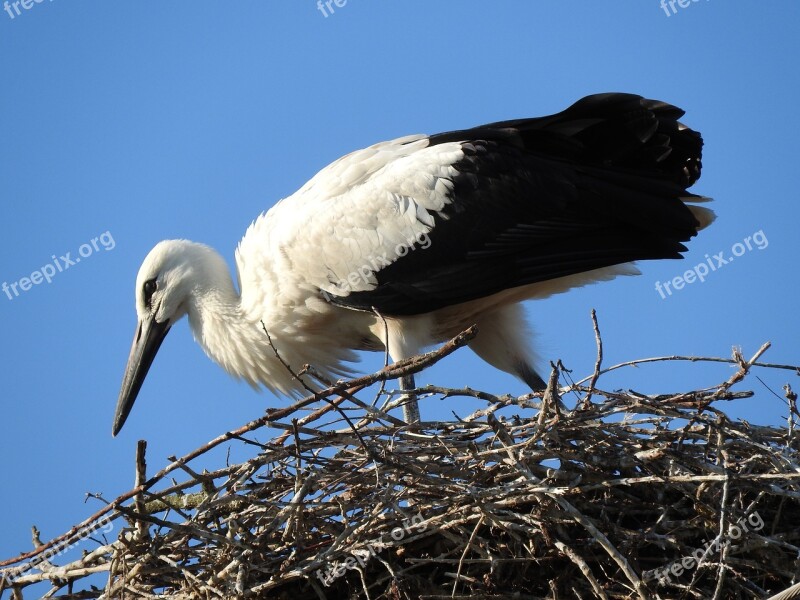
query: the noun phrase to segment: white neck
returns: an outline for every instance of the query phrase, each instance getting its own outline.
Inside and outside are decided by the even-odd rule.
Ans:
[[[265,302],[256,303],[254,310],[249,311],[244,308],[240,294],[236,290],[224,259],[214,251],[209,249],[196,258],[194,285],[188,295],[187,311],[193,336],[208,356],[233,376],[245,380],[254,387],[263,385],[274,392],[297,397],[306,394],[306,388],[277,357],[271,342],[295,373],[307,362],[314,362],[314,346],[299,338],[290,318],[272,315],[270,308]],[[321,372],[334,376],[325,367],[334,365],[321,365]],[[254,303],[244,303],[250,307]],[[264,330],[266,326],[269,336]]]
[[[292,386],[291,377],[276,358],[258,317],[250,318],[243,309],[240,296],[235,289],[225,261],[218,253],[210,249],[195,257],[196,276],[188,295],[186,307],[193,336],[209,357],[225,369],[232,376],[243,379],[256,388],[260,382],[276,392],[289,393]]]
[[[193,335],[208,356],[233,376],[245,380],[257,389],[261,384],[274,392],[295,397],[306,396],[309,388],[320,388],[304,376],[308,387],[292,375],[309,363],[330,381],[351,372],[342,362],[357,359],[352,350],[363,343],[363,326],[356,327],[351,321],[365,318],[361,313],[340,309],[327,303],[312,289],[299,285],[295,281],[274,277],[272,261],[266,260],[262,266],[263,276],[259,281],[245,281],[240,295],[235,289],[227,264],[219,254],[208,246],[183,241],[180,265],[174,270],[180,273],[179,313],[187,314]]]

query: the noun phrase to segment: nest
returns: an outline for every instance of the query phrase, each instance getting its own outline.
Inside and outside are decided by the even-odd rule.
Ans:
[[[738,368],[731,378],[711,389],[658,396],[600,389],[602,346],[598,333],[598,361],[591,377],[559,387],[569,376],[555,364],[546,392],[514,398],[465,389],[421,388],[419,398],[469,396],[485,402],[485,408],[459,420],[408,426],[377,406],[360,400],[368,386],[420,370],[466,343],[475,332],[468,331],[437,351],[390,366],[370,376],[342,383],[223,435],[146,479],[144,442],[139,442],[136,486],[63,535],[22,556],[0,562],[0,597],[22,598],[33,584],[49,582],[48,597],[129,599],[158,597],[193,598],[389,599],[516,598],[766,598],[800,581],[800,441],[795,430],[796,394],[786,385],[787,427],[777,428],[732,421],[720,407],[754,394],[730,389],[757,367],[799,370],[795,367],[757,362],[767,345],[748,361],[737,351],[732,359],[668,358],[734,363]],[[249,460],[205,473],[198,466],[213,448],[226,444],[248,451]],[[88,536],[99,543],[82,542],[83,556],[63,566],[53,565],[54,555]],[[115,541],[100,539],[114,524]],[[382,385],[374,399],[385,398]]]

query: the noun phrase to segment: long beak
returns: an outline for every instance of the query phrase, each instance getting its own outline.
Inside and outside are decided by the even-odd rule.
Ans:
[[[159,323],[153,317],[149,317],[139,322],[130,352],[116,408],[112,432],[113,437],[117,435],[123,426],[130,412],[149,369],[160,347],[170,328],[169,322]]]

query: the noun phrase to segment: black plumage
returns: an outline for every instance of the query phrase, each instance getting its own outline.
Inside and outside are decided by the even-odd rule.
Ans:
[[[460,142],[464,157],[453,165],[459,174],[453,178],[451,201],[435,219],[427,250],[409,253],[377,272],[377,288],[329,299],[336,304],[362,310],[378,309],[382,314],[398,316],[420,314],[529,284],[637,260],[677,258],[701,225],[682,200],[695,196],[686,191],[701,175],[702,136],[677,122],[684,112],[668,104],[634,95],[613,93],[588,96],[557,115],[501,122],[430,136],[429,145]]]

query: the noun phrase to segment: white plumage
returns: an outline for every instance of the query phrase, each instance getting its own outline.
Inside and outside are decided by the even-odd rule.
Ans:
[[[250,226],[236,251],[238,291],[221,256],[207,246],[183,240],[162,241],[147,255],[136,280],[136,305],[139,322],[117,406],[113,434],[121,429],[162,340],[173,324],[186,314],[195,338],[209,356],[232,375],[285,395],[303,394],[304,388],[281,364],[261,326],[262,321],[282,359],[298,371],[306,362],[331,380],[348,372],[357,350],[388,350],[394,360],[404,359],[477,323],[480,334],[470,346],[483,360],[540,388],[528,343],[528,331],[519,302],[636,271],[629,262],[641,258],[678,258],[684,242],[713,218],[711,212],[684,202],[705,200],[685,191],[699,177],[701,138],[675,121],[682,112],[668,105],[621,93],[588,97],[556,116],[500,123],[436,136],[413,135],[350,153],[322,170],[293,195],[278,202]],[[406,419],[418,419],[412,403]]]

